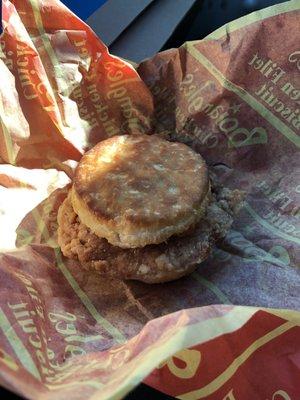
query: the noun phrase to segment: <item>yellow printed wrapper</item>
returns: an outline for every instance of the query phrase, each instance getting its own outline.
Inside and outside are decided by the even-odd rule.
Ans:
[[[181,47],[160,53],[134,68],[128,63],[109,54],[106,47],[89,28],[57,0],[3,0],[3,33],[0,40],[0,304],[0,384],[28,399],[120,399],[142,380],[151,386],[179,399],[240,400],[293,400],[299,398],[300,343],[299,208],[299,145],[300,111],[299,73],[300,65],[299,30],[300,2],[292,1],[259,11],[229,24],[213,33],[204,40],[187,43]],[[171,283],[150,286],[139,282],[112,281],[83,271],[78,262],[64,258],[57,245],[57,211],[69,188],[74,168],[83,153],[101,140],[114,135],[133,132],[158,133],[167,139],[181,141],[202,154],[221,183],[228,187],[243,189],[247,194],[245,204],[225,239],[191,276]]]

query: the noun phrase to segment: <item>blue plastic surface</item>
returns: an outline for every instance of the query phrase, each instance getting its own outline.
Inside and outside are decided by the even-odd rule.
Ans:
[[[91,14],[104,4],[107,0],[61,0],[64,4],[83,20],[87,19]]]

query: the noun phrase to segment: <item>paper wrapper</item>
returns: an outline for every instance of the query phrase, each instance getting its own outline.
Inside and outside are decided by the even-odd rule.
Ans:
[[[3,386],[29,399],[119,399],[145,378],[148,384],[181,399],[264,400],[299,399],[300,322],[299,273],[299,178],[296,174],[299,140],[299,1],[293,1],[257,12],[223,27],[206,39],[164,52],[144,62],[135,70],[130,64],[110,55],[106,48],[90,29],[57,0],[3,0],[4,33],[1,38],[0,129],[0,237],[2,250],[0,268],[0,379]],[[247,194],[245,205],[224,241],[192,275],[178,281],[160,285],[111,281],[83,272],[79,264],[62,256],[56,241],[56,213],[67,191],[73,169],[85,150],[104,138],[126,132],[159,133],[168,139],[185,142],[203,155],[211,169],[225,186],[245,190]]]

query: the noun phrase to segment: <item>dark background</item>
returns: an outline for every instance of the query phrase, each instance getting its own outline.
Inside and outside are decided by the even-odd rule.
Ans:
[[[275,4],[281,3],[284,1],[272,0],[197,0],[187,15],[186,15],[162,48],[164,50],[174,47],[178,47],[186,41],[201,39],[218,28],[226,23],[238,18],[249,13]],[[126,400],[154,399],[163,400],[173,399],[171,397],[163,394],[143,384],[141,384],[132,392],[126,398]],[[96,3],[99,5],[105,0],[98,0],[92,5],[91,1],[84,2],[83,0],[62,0],[75,12],[81,12],[82,19],[88,16],[90,11]],[[5,390],[0,388],[0,397],[15,400],[20,398],[13,395]],[[81,5],[85,3],[85,8]]]
[[[170,38],[163,47],[162,50],[168,49],[174,47],[178,47],[186,41],[202,39],[203,38],[226,23],[260,9],[284,2],[283,0],[212,0],[198,0]]]

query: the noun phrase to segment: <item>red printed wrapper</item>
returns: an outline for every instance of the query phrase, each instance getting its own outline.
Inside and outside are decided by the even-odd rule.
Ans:
[[[204,40],[187,43],[181,47],[160,53],[135,68],[129,63],[109,54],[106,47],[89,28],[57,0],[3,0],[3,34],[0,41],[0,248],[0,382],[6,388],[28,399],[119,399],[142,381],[172,396],[182,399],[241,400],[288,400],[300,398],[300,346],[299,205],[299,130],[300,126],[299,95],[300,52],[299,47],[299,1],[292,1],[259,11],[220,28]],[[224,186],[242,189],[247,193],[246,201],[225,239],[193,274],[177,281],[159,285],[148,285],[138,282],[111,281],[83,271],[78,262],[64,258],[57,245],[57,211],[69,188],[74,168],[84,152],[98,142],[113,135],[136,132],[149,134],[157,133],[168,139],[184,142],[202,155]]]

